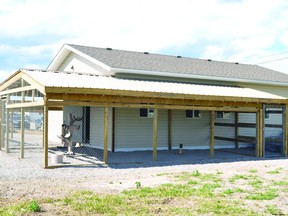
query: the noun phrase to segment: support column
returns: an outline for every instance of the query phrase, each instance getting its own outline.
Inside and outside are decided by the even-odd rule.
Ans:
[[[11,131],[11,139],[13,139],[13,134],[14,136],[13,132],[14,134],[14,112],[12,109],[11,114],[12,117],[11,122],[11,128],[12,126]]]
[[[20,146],[20,158],[24,158],[24,139],[25,127],[25,123],[24,125],[25,121],[24,122],[25,117],[24,108],[21,108],[21,131]]]
[[[284,153],[287,158],[288,154],[288,105],[286,105],[285,108],[285,124],[284,128],[285,128],[283,135],[284,133],[284,141],[285,139],[284,145],[285,143],[284,149]]]
[[[156,161],[157,159],[157,147],[158,131],[158,109],[154,109],[154,113],[153,126],[153,160]]]
[[[210,157],[213,157],[214,155],[214,141],[215,127],[214,125],[215,121],[215,112],[213,111],[211,111],[211,116],[210,127],[211,131],[210,140]]]
[[[104,150],[103,148],[104,153],[104,157],[103,159],[106,164],[108,163],[108,109],[107,105],[104,109]]]
[[[235,129],[234,127],[235,131],[235,149],[238,149],[239,147],[238,137],[239,133],[238,123],[239,121],[239,113],[235,112]]]
[[[259,112],[259,157],[262,158],[263,156],[263,150],[265,139],[263,139],[264,125],[263,110],[264,109],[260,109]]]
[[[10,126],[9,121],[9,111],[6,107],[6,143],[5,145],[6,153],[9,153],[10,152],[9,145],[9,131],[10,129],[9,124]]]
[[[260,157],[260,141],[261,143],[260,136],[261,131],[260,126],[260,112],[259,110],[256,114],[256,141],[257,139],[255,151],[256,157]]]
[[[168,150],[171,150],[172,148],[172,110],[169,109],[168,112]]]
[[[44,109],[44,111],[43,116],[44,114],[43,123],[43,137],[44,153],[44,168],[48,168],[48,107],[45,102]]]

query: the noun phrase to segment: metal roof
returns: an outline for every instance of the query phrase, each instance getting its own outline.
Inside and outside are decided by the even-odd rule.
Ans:
[[[122,79],[111,77],[106,77],[84,74],[60,72],[33,70],[22,70],[22,72],[26,74],[36,82],[44,87],[54,87],[88,89],[95,90],[99,89],[103,90],[122,90],[126,91],[164,93],[173,94],[207,96],[217,96],[230,97],[249,98],[276,99],[286,99],[286,98],[256,90],[248,88],[240,87],[209,85],[205,85],[182,83],[178,83],[154,81],[146,81]]]
[[[67,45],[81,52],[90,57],[91,57],[112,68],[126,69],[131,70],[140,70],[156,72],[164,72],[173,74],[205,76],[238,79],[284,83],[288,83],[288,75],[284,73],[279,72],[259,66],[255,65],[233,63],[218,61],[173,56],[138,52],[99,48],[95,47],[69,44]]]

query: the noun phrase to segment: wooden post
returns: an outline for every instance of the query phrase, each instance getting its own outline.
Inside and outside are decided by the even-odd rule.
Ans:
[[[262,158],[263,156],[263,149],[264,151],[263,147],[266,145],[262,143],[265,142],[265,137],[263,140],[264,125],[263,110],[264,109],[260,109],[259,112],[259,157]]]
[[[154,113],[153,126],[153,160],[156,161],[157,159],[157,147],[158,131],[158,109],[154,109]]]
[[[112,152],[115,152],[115,119],[116,121],[115,116],[115,107],[113,107],[112,110]]]
[[[238,149],[239,147],[238,137],[239,131],[238,125],[239,119],[239,113],[237,112],[235,112],[235,129],[234,127],[235,131],[235,149]]]
[[[5,144],[6,153],[9,153],[10,152],[9,145],[9,131],[10,129],[9,124],[10,126],[9,121],[9,109],[6,108],[6,146]]]
[[[172,148],[172,110],[169,109],[168,112],[168,150],[171,150]]]
[[[104,157],[103,159],[106,164],[108,163],[108,108],[107,105],[104,109]]]
[[[43,142],[44,148],[44,168],[48,168],[49,164],[48,163],[48,107],[45,102],[44,109],[44,111],[43,116],[44,114],[43,123],[43,140],[44,144]]]
[[[214,155],[214,138],[215,130],[214,126],[215,120],[215,112],[213,111],[211,111],[211,116],[210,127],[211,131],[210,140],[210,157],[213,157]]]
[[[260,126],[260,111],[256,112],[256,141],[257,139],[255,151],[256,157],[260,157],[260,135],[261,131]]]
[[[11,114],[12,117],[11,122],[11,139],[13,139],[13,137],[14,133],[13,135],[14,129],[14,112],[12,109]]]
[[[20,158],[24,158],[24,138],[25,128],[25,124],[23,123],[25,123],[24,119],[25,119],[24,113],[25,115],[24,110],[24,108],[21,108],[21,131],[20,146]]]
[[[284,128],[285,128],[283,135],[284,133],[284,141],[285,139],[284,145],[285,143],[284,149],[284,153],[287,158],[288,154],[288,105],[286,105],[285,108],[285,124]]]

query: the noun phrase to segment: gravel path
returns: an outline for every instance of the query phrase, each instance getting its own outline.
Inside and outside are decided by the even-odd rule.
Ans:
[[[252,169],[257,169],[259,176],[264,175],[269,168],[274,169],[278,167],[284,167],[284,173],[288,174],[288,159],[259,160],[239,161],[233,162],[229,161],[220,163],[216,160],[211,163],[198,163],[182,165],[173,165],[152,163],[146,167],[138,165],[121,165],[92,167],[66,167],[54,169],[44,169],[38,164],[32,163],[25,159],[21,160],[0,151],[0,198],[16,200],[25,200],[35,198],[42,198],[46,197],[60,198],[66,196],[70,191],[77,190],[91,190],[100,193],[116,193],[131,188],[135,188],[135,183],[140,181],[142,186],[154,186],[172,181],[167,175],[156,175],[160,173],[166,173],[189,172],[195,170],[202,172],[212,172],[221,171],[228,177],[233,175],[237,172],[247,172]]]

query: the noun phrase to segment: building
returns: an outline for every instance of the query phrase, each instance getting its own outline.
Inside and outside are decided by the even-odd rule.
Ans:
[[[50,142],[58,133],[68,137],[72,145],[79,144],[103,151],[103,161],[108,163],[108,152],[123,152],[150,150],[155,161],[159,150],[179,149],[180,144],[183,149],[209,149],[212,157],[216,148],[231,149],[248,149],[257,157],[264,157],[272,154],[287,156],[287,97],[288,75],[255,65],[250,65],[172,56],[118,50],[66,44],[62,48],[50,64],[46,70],[38,70],[20,69],[12,75],[1,84],[0,91],[2,98],[2,118],[1,147],[9,152],[9,125],[4,122],[11,122],[11,113],[17,112],[23,114],[30,110],[43,111],[43,140],[45,164],[48,168],[48,151]],[[47,114],[53,110],[63,110],[63,116],[64,129],[58,126],[55,133],[51,127],[52,121],[48,120],[53,115]],[[23,128],[20,142],[22,156],[24,151],[24,136],[25,132]],[[72,128],[70,132],[65,131],[65,126]],[[22,128],[25,123],[23,116]]]

